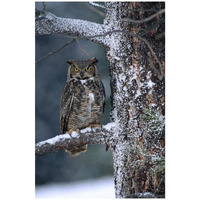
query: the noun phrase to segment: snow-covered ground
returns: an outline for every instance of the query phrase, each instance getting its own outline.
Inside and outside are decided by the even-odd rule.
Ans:
[[[102,178],[84,181],[72,182],[68,183],[48,184],[41,186],[36,186],[36,198],[115,198],[114,183],[113,177],[104,177]]]

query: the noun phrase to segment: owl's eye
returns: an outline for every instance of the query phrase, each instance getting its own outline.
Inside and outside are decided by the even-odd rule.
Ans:
[[[74,69],[77,73],[79,70],[76,66]]]
[[[90,66],[86,68],[86,71],[90,71],[91,69],[91,67]]]

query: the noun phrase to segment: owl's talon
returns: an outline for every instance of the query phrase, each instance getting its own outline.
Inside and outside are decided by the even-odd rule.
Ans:
[[[101,124],[92,124],[88,126],[90,127],[97,128],[101,128],[102,127]]]
[[[72,135],[73,131],[77,132],[80,136],[80,130],[78,129],[75,130],[71,129],[70,130],[66,132],[73,140],[74,138]]]
[[[94,130],[95,128],[99,128],[103,127],[99,124],[92,124],[88,126],[91,128],[91,131],[93,135],[93,138],[95,136],[94,133],[95,132]]]
[[[89,127],[92,129],[97,128],[101,128],[103,127],[99,124],[91,124]]]

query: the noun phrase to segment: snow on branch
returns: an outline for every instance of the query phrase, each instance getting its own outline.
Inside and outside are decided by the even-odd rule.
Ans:
[[[36,15],[37,17],[35,22],[36,28],[36,34],[38,35],[51,34],[65,34],[79,36],[83,36],[81,37],[88,36],[92,36],[95,34],[94,33],[98,35],[102,34],[104,31],[104,26],[101,24],[96,23],[84,20],[66,18],[58,17],[51,13],[42,11],[40,13],[37,9]],[[91,42],[92,41],[100,43],[103,43],[102,38],[94,37],[96,38],[91,38]]]
[[[101,5],[97,3],[95,3],[91,1],[88,2],[88,3],[93,6],[99,7],[105,9],[106,9],[106,7]]]
[[[54,152],[64,149],[68,149],[72,148],[73,150],[73,147],[90,143],[95,144],[101,144],[114,145],[114,140],[113,142],[112,138],[116,125],[114,122],[112,122],[105,125],[101,127],[103,128],[87,128],[80,130],[80,134],[74,131],[70,134],[66,133],[67,134],[58,135],[54,137],[41,142],[37,143],[35,149],[36,156],[48,154]]]
[[[77,40],[77,37],[99,43],[99,44],[103,44],[108,47],[111,47],[112,43],[112,40],[110,39],[110,35],[114,33],[122,33],[127,34],[133,37],[135,37],[141,40],[147,45],[151,52],[153,57],[154,57],[159,65],[160,71],[154,69],[157,74],[160,81],[163,77],[163,67],[157,56],[153,50],[153,49],[147,40],[136,34],[134,34],[127,30],[119,30],[121,29],[114,30],[110,30],[110,27],[104,24],[100,24],[83,20],[75,19],[64,18],[58,17],[53,14],[49,12],[40,11],[36,10],[36,34],[40,35],[49,34],[63,34],[73,36],[70,38],[73,38]],[[144,22],[148,21],[157,16],[165,12],[165,9],[163,9],[148,18],[144,19],[145,20]]]
[[[104,12],[101,11],[89,3],[90,4],[86,4],[86,5],[89,9],[93,11],[99,15],[104,18],[105,16]]]

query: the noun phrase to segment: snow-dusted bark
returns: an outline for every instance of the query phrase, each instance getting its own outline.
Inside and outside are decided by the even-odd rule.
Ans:
[[[112,144],[113,146],[112,136],[115,130],[115,123],[108,123],[107,125],[103,125],[102,128],[87,128],[83,129],[78,133],[74,131],[70,134],[66,133],[67,134],[58,135],[52,138],[40,142],[36,144],[35,151],[37,156],[43,155],[58,151],[60,150],[73,148],[75,146],[82,145],[90,143],[95,144],[105,144],[109,146]],[[109,142],[112,141],[112,143]]]
[[[102,37],[97,37],[93,38],[94,35],[100,35],[105,33],[104,27],[102,24],[98,24],[96,23],[83,20],[66,18],[58,17],[53,14],[49,12],[41,12],[36,19],[35,26],[36,24],[36,34],[40,35],[49,34],[64,34],[82,37],[89,37],[91,41],[97,42],[100,43],[104,43],[104,38]]]
[[[147,114],[145,110],[154,113],[164,120],[164,78],[162,75],[164,70],[159,74],[160,67],[153,56],[150,49],[146,43],[138,38],[124,33],[111,34],[110,40],[111,44],[107,52],[107,56],[110,63],[111,86],[112,94],[112,118],[118,126],[114,135],[119,140],[116,146],[113,150],[114,170],[116,198],[129,197],[140,197],[141,193],[145,193],[147,198],[152,196],[164,195],[164,131],[163,127],[158,127],[158,130],[149,130],[150,122],[146,118]],[[113,7],[107,13],[106,18],[106,22],[110,27],[114,24],[120,29],[125,30],[129,30],[133,35],[138,34],[137,30],[143,28],[143,25],[134,28],[132,24],[124,22],[123,18],[136,18],[143,17],[142,12],[139,17],[137,12],[131,10],[138,8],[145,9],[145,3],[107,3],[108,7]],[[164,62],[164,53],[159,51],[161,60]],[[159,4],[152,4],[152,8],[159,9]],[[146,26],[147,28],[151,27],[151,22]],[[154,41],[146,36],[152,43]]]
[[[96,138],[92,138],[90,133],[81,136],[81,142],[85,144],[89,142],[98,143],[108,143],[113,153],[114,169],[115,192],[117,198],[146,197],[163,197],[165,193],[165,166],[164,162],[165,150],[164,118],[165,102],[165,81],[164,77],[165,65],[165,58],[164,47],[165,43],[164,36],[164,3],[118,2],[105,2],[106,16],[103,24],[99,24],[77,20],[59,18],[49,13],[43,18],[36,20],[36,34],[67,34],[80,36],[95,42],[103,44],[107,50],[107,58],[110,63],[110,67],[111,101],[112,105],[111,116],[114,127],[107,135],[105,130],[101,130]],[[71,143],[72,139],[67,139],[67,145]],[[74,145],[79,141],[80,138],[76,138]]]

